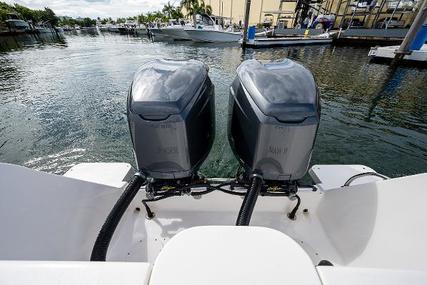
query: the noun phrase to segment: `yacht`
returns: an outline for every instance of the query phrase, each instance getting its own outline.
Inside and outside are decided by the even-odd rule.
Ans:
[[[149,26],[148,31],[149,36],[155,41],[164,41],[171,40],[169,36],[168,35],[163,33],[162,27],[160,23],[154,23]]]
[[[114,25],[109,25],[107,28],[108,32],[119,33],[119,29],[118,26]]]
[[[70,285],[79,284],[109,285],[224,284],[291,284],[330,285],[427,284],[427,225],[423,212],[427,198],[427,173],[395,178],[390,178],[365,165],[309,165],[321,116],[319,90],[310,71],[294,61],[263,63],[253,60],[244,61],[237,70],[237,74],[230,89],[228,141],[241,166],[232,178],[206,178],[197,171],[211,149],[215,133],[214,88],[207,67],[199,61],[155,59],[145,63],[135,75],[127,100],[127,114],[136,165],[135,169],[127,163],[83,163],[72,166],[63,176],[45,173],[12,164],[0,163],[0,284]],[[312,183],[304,183],[300,180],[308,173]]]
[[[136,34],[141,35],[147,35],[147,29],[145,25],[141,24],[139,25],[135,28],[135,30]]]
[[[52,28],[49,26],[44,24],[40,24],[40,25],[35,26],[35,31],[40,34],[51,33],[52,33]]]
[[[197,23],[196,27],[190,27],[184,29],[187,34],[192,41],[199,42],[238,42],[241,38],[241,32],[234,32],[231,27],[228,29],[223,29],[221,25],[217,24],[215,17],[204,14],[201,16],[201,20]]]
[[[25,33],[31,31],[31,27],[30,26],[26,21],[19,19],[9,19],[5,21],[6,27],[7,25],[7,30],[13,33]]]
[[[167,26],[161,28],[161,33],[166,37],[168,37],[173,40],[191,40],[191,39],[185,30],[185,28],[191,28],[191,25],[187,23],[182,25],[179,21],[171,19],[173,20],[169,20],[169,22]]]
[[[98,27],[100,32],[108,32],[108,30],[109,26],[107,25],[101,25],[99,26]]]

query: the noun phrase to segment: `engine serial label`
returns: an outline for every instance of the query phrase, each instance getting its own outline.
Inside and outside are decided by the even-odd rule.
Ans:
[[[275,156],[284,155],[287,153],[288,149],[286,147],[276,146],[270,145],[268,148],[268,153],[269,153]]]
[[[156,152],[159,154],[177,154],[178,152],[178,148],[177,146],[174,146],[170,147],[158,147]]]

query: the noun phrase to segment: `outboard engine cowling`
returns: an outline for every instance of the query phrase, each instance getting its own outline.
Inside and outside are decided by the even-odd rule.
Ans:
[[[318,90],[312,73],[301,65],[293,61],[287,59],[283,61],[263,64],[255,60],[248,60],[242,63],[237,70],[237,75],[230,89],[229,118],[228,133],[229,141],[235,154],[248,173],[258,173],[268,180],[287,181],[300,179],[304,176],[308,168],[320,119],[320,104]]]
[[[215,131],[214,98],[214,87],[208,75],[208,68],[202,63],[193,59],[188,61],[157,59],[144,64],[135,75],[128,97],[127,112],[130,131],[138,170],[155,179],[172,179],[185,178],[194,175],[210,151],[214,138]]]

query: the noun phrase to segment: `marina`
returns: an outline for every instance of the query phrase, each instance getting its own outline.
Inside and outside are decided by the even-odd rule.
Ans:
[[[323,2],[256,0],[183,0],[179,2],[87,2],[84,8],[68,2],[51,2],[55,10],[33,3],[28,7],[0,2],[0,218],[0,285],[75,285],[262,284],[353,285],[404,284],[423,285],[427,283],[427,228],[422,211],[427,195],[427,0],[393,0],[365,1],[328,0]],[[56,16],[64,11],[74,16]]]
[[[2,114],[7,114],[1,122],[2,133],[13,135],[0,141],[0,145],[7,141],[0,150],[2,160],[49,172],[62,174],[80,160],[112,161],[117,160],[132,163],[133,159],[127,138],[126,122],[123,116],[128,83],[142,61],[161,55],[168,58],[198,59],[208,63],[216,88],[217,122],[218,128],[212,152],[202,169],[205,174],[214,177],[233,176],[237,164],[229,148],[220,143],[226,138],[226,117],[228,88],[235,73],[235,69],[243,59],[276,60],[287,58],[298,60],[312,70],[317,80],[322,83],[319,88],[325,101],[323,106],[324,114],[313,157],[313,163],[353,163],[368,164],[378,171],[392,177],[418,173],[425,164],[423,156],[419,156],[418,151],[427,149],[424,131],[426,106],[423,97],[427,89],[427,75],[424,70],[403,67],[393,71],[386,65],[369,63],[368,48],[347,47],[328,45],[241,50],[240,45],[225,43],[217,45],[187,41],[173,42],[151,42],[149,38],[114,34],[96,34],[79,33],[66,35],[66,42],[50,42],[42,43],[28,42],[28,46],[13,46],[13,50],[1,53],[1,79],[5,87],[0,91],[3,102],[1,109]],[[20,147],[17,143],[25,134],[12,132],[22,112],[26,114],[23,131],[31,133],[31,139]],[[364,140],[375,140],[376,144],[365,145]],[[363,153],[354,154],[354,149],[364,149]],[[393,162],[396,157],[402,162],[401,166]],[[56,147],[51,143],[55,141],[61,141]],[[90,72],[96,80],[86,76]],[[32,133],[31,127],[41,131]],[[59,71],[68,66],[67,72]],[[102,110],[110,110],[108,116]],[[32,76],[23,78],[24,73]],[[40,94],[35,90],[45,90]],[[91,112],[92,106],[98,106]]]

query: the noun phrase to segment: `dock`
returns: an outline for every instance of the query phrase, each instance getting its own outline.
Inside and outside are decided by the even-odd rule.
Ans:
[[[275,37],[273,38],[255,38],[255,40],[248,42],[245,46],[252,48],[262,48],[286,46],[307,45],[317,45],[332,44],[332,38],[312,37]]]
[[[377,47],[371,48],[368,55],[371,59],[371,61],[376,62],[392,62],[396,55],[395,51],[396,52],[400,46],[387,46],[385,47]],[[402,58],[403,63],[420,66],[427,67],[427,44],[424,44],[420,50],[414,50],[409,54],[404,55],[403,60]]]
[[[360,28],[356,29],[350,29],[339,31],[334,41],[334,44],[355,45],[365,45],[369,46],[376,45],[387,45],[400,44],[405,37],[409,29],[369,29]]]

